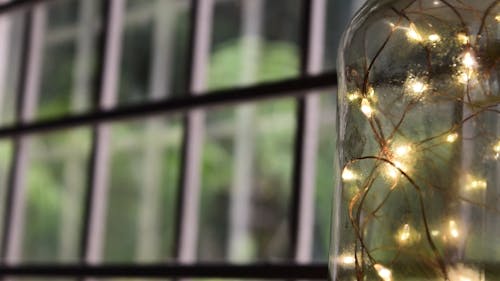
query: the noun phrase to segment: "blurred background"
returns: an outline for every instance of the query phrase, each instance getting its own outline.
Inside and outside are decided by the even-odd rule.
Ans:
[[[325,263],[328,257],[331,202],[334,180],[332,171],[335,146],[335,88],[312,94],[316,99],[309,111],[315,114],[308,128],[297,133],[298,103],[293,90],[288,97],[227,106],[175,115],[171,114],[103,124],[94,124],[46,133],[36,133],[20,137],[3,135],[0,140],[0,207],[0,229],[2,237],[2,263],[12,264],[93,262],[98,263],[216,262],[241,264],[258,262],[293,261],[304,263]],[[303,0],[201,0],[195,10],[191,0],[125,0],[121,1],[81,0],[47,0],[30,7],[3,14],[0,19],[0,127],[4,128],[89,114],[97,109],[111,110],[174,99],[189,98],[193,95],[299,78],[304,60],[300,44],[303,31]],[[311,21],[321,25],[311,29],[316,39],[310,55],[308,75],[335,71],[337,48],[342,31],[353,12],[362,4],[360,0],[323,0]],[[291,209],[294,190],[296,161],[303,161],[312,175],[301,194],[311,199],[300,206],[298,234],[293,234]],[[296,158],[294,147],[298,138],[312,139],[314,155],[306,159]],[[192,13],[197,14],[199,20],[192,20]],[[193,24],[199,25],[193,35]]]

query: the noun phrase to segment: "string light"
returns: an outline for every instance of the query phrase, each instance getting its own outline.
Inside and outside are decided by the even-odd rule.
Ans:
[[[447,135],[446,140],[449,143],[454,143],[458,138],[458,133],[451,133]]]
[[[461,72],[458,76],[458,81],[463,84],[467,84],[469,81],[471,77],[469,76],[470,75],[464,72]]]
[[[380,264],[375,264],[374,267],[381,279],[385,281],[391,281],[392,279],[392,271]]]
[[[499,153],[500,153],[500,141],[498,141],[493,147],[494,152]]]
[[[368,97],[370,97],[372,99],[376,98],[375,97],[375,91],[373,87],[369,87],[368,90],[367,95],[368,93]]]
[[[472,52],[466,52],[463,56],[462,62],[465,67],[469,69],[473,68],[476,64],[476,61],[471,53]]]
[[[400,242],[405,243],[410,239],[410,228],[409,224],[404,224],[402,228],[399,232],[399,233],[398,237]]]
[[[341,263],[345,266],[355,265],[355,258],[351,255],[343,254],[345,255],[342,255],[338,258]]]
[[[478,179],[471,176],[472,175],[467,175],[467,183],[465,187],[466,190],[483,190],[487,188],[487,183],[486,181],[482,179]]]
[[[458,238],[460,234],[459,233],[456,222],[454,220],[450,220],[449,222],[449,226],[450,234],[453,238]]]
[[[495,18],[496,21],[499,22],[500,22],[500,15],[496,15]]]
[[[413,23],[411,23],[408,29],[407,33],[407,37],[412,40],[417,41],[419,42],[423,40],[422,37],[417,30],[416,27]]]
[[[457,36],[458,41],[462,44],[465,45],[467,45],[468,44],[470,40],[468,36],[464,33],[458,33]]]
[[[354,101],[360,97],[361,96],[356,93],[351,93],[353,94],[350,94],[347,96],[350,101]]]
[[[372,116],[373,112],[373,110],[371,106],[369,101],[365,98],[363,98],[361,102],[361,110],[366,117],[370,118]]]
[[[427,87],[423,82],[419,81],[415,81],[411,84],[411,88],[414,93],[419,94],[423,93],[426,89]]]
[[[400,145],[402,146],[397,146],[394,150],[395,155],[399,157],[404,157],[408,156],[408,154],[412,151],[412,147],[409,145]]]
[[[437,236],[441,233],[437,230],[432,230],[431,233],[432,236]]]
[[[342,173],[342,179],[345,181],[352,181],[356,179],[357,177],[355,173],[351,170],[345,167]]]
[[[434,42],[438,42],[442,39],[441,38],[438,34],[432,34],[428,36],[429,41]]]

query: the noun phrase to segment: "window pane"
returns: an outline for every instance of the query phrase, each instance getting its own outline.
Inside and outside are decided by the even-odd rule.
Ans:
[[[199,260],[204,261],[252,262],[267,260],[285,259],[289,252],[289,214],[295,123],[295,100],[286,100],[246,105],[209,112],[207,116],[207,133],[204,147],[201,201],[199,247]]]
[[[135,104],[173,96],[186,92],[185,83],[185,76],[187,69],[187,37],[189,20],[190,0],[128,0],[127,4],[123,37],[123,43],[120,80],[119,105]]]
[[[210,56],[210,64],[207,85],[209,89],[223,88],[254,84],[260,82],[278,80],[297,76],[299,68],[299,50],[298,42],[300,27],[300,13],[301,1],[297,0],[237,0],[233,1],[217,1],[214,9],[212,38]]]
[[[16,12],[8,15],[4,15],[0,17],[0,125],[11,125],[14,121],[16,112],[15,111],[17,104],[17,97],[20,73],[22,53],[22,43],[25,19],[25,12]]]
[[[110,142],[111,154],[109,184],[109,197],[106,226],[103,262],[160,262],[172,257],[176,197],[179,180],[182,126],[180,118],[171,117],[169,118],[157,118],[112,125]]]
[[[319,122],[319,142],[317,160],[315,207],[315,215],[313,260],[317,261],[326,262],[328,255],[330,239],[331,209],[333,190],[336,188],[334,174],[334,155],[336,152],[336,115],[336,90],[331,90],[321,95],[321,104]]]
[[[74,262],[78,260],[79,254],[79,245],[81,232],[83,203],[85,192],[91,135],[88,129],[73,130],[35,136],[30,139],[28,148],[29,162],[26,173],[26,181],[24,231],[21,262]]]
[[[4,219],[5,214],[6,200],[10,168],[12,160],[12,144],[10,141],[2,140],[0,142],[0,205],[3,207],[0,207],[0,233],[4,234],[3,233]]]
[[[60,0],[47,3],[42,16],[44,19],[40,22],[42,33],[42,47],[40,51],[42,55],[39,99],[39,106],[36,116],[43,119],[59,117],[67,114],[84,112],[90,109],[95,91],[96,67],[98,39],[101,15],[101,1],[95,0],[82,1],[74,0]]]

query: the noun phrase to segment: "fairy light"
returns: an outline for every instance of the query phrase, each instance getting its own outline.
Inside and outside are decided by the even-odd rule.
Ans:
[[[428,36],[429,41],[434,42],[438,42],[442,39],[441,38],[438,34],[432,34]]]
[[[440,1],[436,0],[437,1],[433,1],[433,3],[435,6],[439,6],[440,5]]]
[[[410,86],[412,91],[417,94],[421,94],[422,93],[426,90],[427,86],[423,82],[419,81],[413,81]]]
[[[498,141],[493,147],[493,151],[497,153],[500,153],[500,141]]]
[[[468,44],[470,40],[468,36],[464,33],[459,33],[458,35],[457,33],[457,38],[459,42],[460,43],[464,45],[467,45]]]
[[[385,172],[388,177],[395,179],[397,178],[399,174],[399,170],[393,166],[388,164],[387,163]]]
[[[372,116],[373,112],[373,110],[371,106],[369,101],[365,98],[363,98],[361,102],[361,110],[366,117],[370,118]]]
[[[411,23],[408,29],[407,33],[407,37],[412,40],[414,41],[418,41],[419,42],[423,40],[422,37],[417,30],[415,25],[412,23]]]
[[[368,96],[369,97],[373,99],[374,97],[375,99],[375,91],[373,87],[369,87],[368,90],[367,94]]]
[[[458,75],[458,81],[463,84],[467,84],[471,78],[470,75],[464,72],[463,72]]]
[[[432,237],[433,235],[434,237],[439,235],[441,233],[437,230],[432,230],[431,233]]]
[[[408,156],[408,154],[412,151],[412,147],[409,145],[400,145],[402,146],[397,146],[394,150],[395,155],[398,157],[404,157]]]
[[[466,190],[483,190],[487,188],[487,181],[480,179],[475,178],[469,175],[467,177],[467,183],[465,187]]]
[[[359,98],[360,98],[361,94],[360,96],[359,92],[355,92],[355,93],[348,94],[348,96],[347,96],[350,101],[354,101]]]
[[[392,279],[392,271],[389,269],[380,264],[375,264],[374,267],[381,279],[385,281],[391,281]]]
[[[345,167],[342,173],[342,179],[345,181],[352,181],[356,179],[357,177],[355,173],[351,170]]]
[[[500,15],[496,15],[495,18],[496,21],[499,22],[500,22]]]
[[[460,234],[458,229],[457,226],[456,222],[454,220],[450,220],[449,223],[449,227],[450,235],[454,238],[458,238]]]
[[[409,224],[404,224],[402,228],[399,232],[399,240],[404,243],[408,241],[410,238],[410,228]]]
[[[458,133],[451,133],[446,136],[446,141],[449,143],[454,143],[458,138]]]
[[[476,61],[471,53],[471,52],[467,51],[463,56],[462,63],[466,68],[471,69],[476,65]]]
[[[355,258],[353,256],[349,255],[343,255],[339,257],[340,262],[344,265],[348,265],[346,266],[353,265],[355,262]]]

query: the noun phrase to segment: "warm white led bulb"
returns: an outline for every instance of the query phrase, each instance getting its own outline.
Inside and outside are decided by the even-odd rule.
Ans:
[[[457,33],[457,38],[460,43],[464,45],[468,44],[470,40],[468,36],[467,35],[463,33],[459,33],[458,35]]]
[[[458,138],[458,133],[451,133],[447,135],[446,140],[447,142],[451,143],[455,142]]]
[[[356,177],[355,173],[351,170],[347,168],[345,168],[342,173],[342,179],[345,181],[351,181],[356,179]]]
[[[459,235],[459,230],[458,230],[456,222],[454,220],[450,220],[449,222],[449,226],[450,234],[453,238],[458,238],[460,234]]]
[[[409,224],[405,224],[401,230],[400,232],[399,239],[401,242],[405,242],[409,240],[410,236],[410,228]]]
[[[380,264],[375,264],[374,267],[381,279],[385,281],[391,281],[392,279],[392,271]]]
[[[417,94],[419,94],[423,93],[426,89],[427,87],[423,82],[419,81],[413,81],[410,86],[412,91]]]
[[[476,61],[472,54],[470,52],[466,52],[463,56],[462,62],[465,67],[471,69],[469,68],[473,68],[476,64]]]
[[[373,112],[373,110],[371,106],[369,101],[365,98],[363,98],[361,104],[361,110],[364,114],[366,116],[369,118],[372,116]]]
[[[412,147],[409,145],[403,145],[396,147],[394,150],[395,155],[399,157],[403,157],[408,155],[412,150]]]
[[[409,27],[407,32],[407,36],[410,40],[417,41],[419,41],[418,42],[423,40],[422,37],[417,30],[415,25],[412,22]]]
[[[428,36],[429,41],[433,42],[437,42],[441,40],[441,37],[437,34],[432,34]]]

